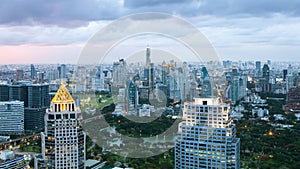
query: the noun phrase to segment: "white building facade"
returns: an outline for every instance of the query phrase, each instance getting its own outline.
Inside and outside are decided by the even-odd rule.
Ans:
[[[0,102],[0,134],[17,135],[15,134],[20,135],[24,133],[24,102],[20,101],[6,101],[4,102]]]
[[[240,142],[239,138],[236,138],[236,128],[231,118],[228,105],[219,103],[218,99],[212,98],[196,98],[194,102],[188,102],[184,104],[183,116],[183,120],[179,125],[179,132],[175,144],[175,169],[208,169],[212,168],[225,169],[236,169],[240,168]]]
[[[68,169],[79,169],[84,168],[85,156],[85,151],[86,135],[83,130],[79,123],[81,110],[77,107],[75,102],[65,86],[66,85],[61,85],[55,96],[52,100],[50,107],[45,116],[45,131],[42,135],[42,155],[43,161],[39,164],[37,164],[36,168],[42,168],[46,166],[51,168]]]

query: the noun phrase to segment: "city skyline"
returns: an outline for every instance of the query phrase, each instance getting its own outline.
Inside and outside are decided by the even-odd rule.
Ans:
[[[99,30],[116,19],[131,14],[147,12],[161,12],[180,17],[185,19],[196,27],[205,35],[215,48],[220,60],[257,60],[263,58],[275,61],[295,60],[300,61],[297,57],[299,41],[298,31],[300,27],[299,16],[299,1],[271,1],[253,2],[226,1],[216,3],[212,1],[189,1],[184,3],[179,1],[162,1],[158,2],[154,1],[141,2],[133,0],[127,0],[114,2],[104,1],[74,2],[36,2],[32,1],[20,2],[9,2],[4,1],[1,5],[6,15],[2,15],[0,19],[0,50],[1,64],[22,63],[32,63],[36,64],[43,63],[71,63],[75,64],[85,43]],[[153,49],[164,43],[151,42],[150,40],[149,44]],[[136,45],[142,49],[147,45],[147,38],[144,44]],[[16,10],[20,12],[17,14],[11,12]],[[82,10],[82,6],[87,7]],[[132,47],[133,43],[128,46]],[[123,53],[116,53],[120,55]]]
[[[256,2],[248,0],[185,0],[151,0],[147,1],[131,0],[123,0],[111,1],[107,0],[67,1],[22,0],[14,1],[3,0],[0,6],[2,13],[0,18],[0,169],[7,168],[21,169],[26,168],[42,169],[49,168],[88,169],[108,168],[113,169],[127,168],[180,169],[220,168],[224,169],[257,168],[300,168],[300,57],[298,57],[300,41],[300,1],[266,0]]]

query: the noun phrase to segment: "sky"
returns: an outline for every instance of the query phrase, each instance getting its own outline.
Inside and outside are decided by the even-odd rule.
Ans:
[[[248,0],[149,0],[145,1],[137,0],[76,0],[72,1],[50,0],[2,0],[0,4],[0,64],[43,63],[49,63],[53,64],[64,63],[76,63],[80,55],[83,48],[91,37],[97,32],[106,26],[119,18],[132,14],[148,12],[160,12],[180,17],[188,21],[202,32],[211,43],[221,60],[258,60],[265,61],[269,59],[275,61],[300,61],[299,55],[300,51],[300,0],[262,0],[258,1]],[[146,46],[149,40],[140,46]]]

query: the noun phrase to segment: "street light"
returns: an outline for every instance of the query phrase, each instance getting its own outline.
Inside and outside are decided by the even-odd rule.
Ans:
[[[268,134],[268,136],[273,136],[273,132],[271,131],[269,131]]]

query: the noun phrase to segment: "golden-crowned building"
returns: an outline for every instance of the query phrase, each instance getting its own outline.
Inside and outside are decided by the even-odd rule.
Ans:
[[[50,109],[46,112],[45,119],[45,130],[42,134],[42,153],[39,158],[37,155],[35,162],[35,168],[44,169],[42,168],[69,169],[79,169],[84,168],[85,156],[85,149],[86,135],[79,123],[81,116],[80,117],[81,112],[68,90],[64,84],[62,84],[54,97],[51,102]]]

